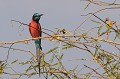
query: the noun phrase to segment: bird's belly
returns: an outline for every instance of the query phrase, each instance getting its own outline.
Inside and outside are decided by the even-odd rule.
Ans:
[[[31,33],[33,38],[39,37],[40,36],[40,32],[36,30],[32,30]]]

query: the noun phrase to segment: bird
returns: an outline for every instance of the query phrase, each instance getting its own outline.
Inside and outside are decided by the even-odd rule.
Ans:
[[[105,17],[105,22],[107,25],[108,30],[109,29],[113,26],[114,22],[115,21],[111,21],[108,16],[106,19]]]
[[[108,38],[110,34],[110,30],[113,26],[115,22],[109,19],[109,17],[108,17],[104,19],[106,20],[105,21],[107,28],[107,32],[106,30],[107,35],[106,39],[108,40]]]
[[[29,24],[29,31],[33,39],[34,38],[41,37],[42,35],[41,26],[39,22],[39,21],[41,17],[42,15],[43,17],[43,14],[35,13],[34,13],[32,17],[32,19]],[[36,49],[36,56],[38,64],[39,74],[40,77],[40,65],[41,59],[40,61],[41,57],[41,53],[42,49],[41,44],[41,39],[36,39],[34,40]]]

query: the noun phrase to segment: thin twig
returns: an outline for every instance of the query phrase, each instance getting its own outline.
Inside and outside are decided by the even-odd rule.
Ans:
[[[7,58],[6,59],[6,64],[9,56],[10,50],[14,43],[12,44],[11,44],[8,50]]]

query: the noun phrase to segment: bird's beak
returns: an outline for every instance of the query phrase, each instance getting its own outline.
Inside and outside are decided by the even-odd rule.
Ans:
[[[39,15],[40,17],[44,15],[45,14],[41,14]]]

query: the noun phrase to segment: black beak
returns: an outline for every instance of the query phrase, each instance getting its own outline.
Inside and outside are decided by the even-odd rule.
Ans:
[[[41,14],[39,15],[40,17],[44,15],[45,14]]]

